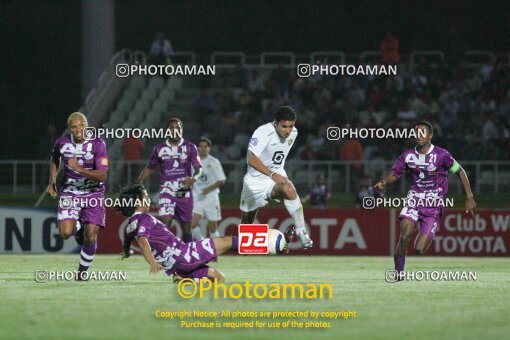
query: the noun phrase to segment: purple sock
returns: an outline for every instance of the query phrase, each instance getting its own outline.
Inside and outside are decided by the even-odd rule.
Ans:
[[[405,263],[405,256],[395,255],[394,254],[394,258],[395,270],[398,272],[402,272],[404,271]]]
[[[238,237],[236,236],[232,236],[231,250],[234,251],[238,251]]]
[[[90,266],[92,264],[93,260],[97,247],[97,241],[96,243],[90,244],[85,243],[82,247],[82,249],[80,253],[80,258],[78,271],[81,272],[87,271],[87,270]]]

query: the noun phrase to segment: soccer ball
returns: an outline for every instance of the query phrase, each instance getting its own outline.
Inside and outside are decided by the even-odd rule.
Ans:
[[[281,253],[284,249],[286,245],[287,244],[283,233],[276,229],[269,229],[268,236],[268,253],[271,254],[281,254]]]

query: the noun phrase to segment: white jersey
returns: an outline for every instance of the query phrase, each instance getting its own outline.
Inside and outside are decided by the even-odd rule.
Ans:
[[[286,158],[296,139],[298,132],[296,128],[294,127],[288,138],[280,138],[272,121],[257,128],[251,137],[248,148],[248,158],[251,153],[258,157],[267,168],[274,172],[283,172]],[[268,177],[250,166],[248,166],[247,175],[254,177]]]
[[[199,176],[197,180],[192,186],[194,196],[196,197],[201,194],[204,189],[212,185],[218,181],[225,181],[226,177],[221,164],[218,159],[210,155],[207,157],[201,159],[202,169],[201,175]],[[210,192],[210,194],[219,194],[220,190],[217,188]]]

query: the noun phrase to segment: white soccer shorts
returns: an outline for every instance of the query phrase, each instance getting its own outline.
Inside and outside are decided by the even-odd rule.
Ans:
[[[218,194],[211,193],[207,195],[194,195],[194,199],[193,214],[199,214],[204,218],[209,221],[219,221],[222,219],[221,212],[220,202]]]

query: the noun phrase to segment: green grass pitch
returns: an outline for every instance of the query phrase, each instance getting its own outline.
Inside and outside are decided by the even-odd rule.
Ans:
[[[486,258],[453,258],[409,257],[407,270],[477,271],[477,281],[408,282],[386,283],[384,279],[385,270],[392,268],[392,259],[388,257],[314,257],[224,256],[212,266],[224,272],[228,283],[250,281],[254,283],[331,283],[333,287],[333,299],[241,300],[198,298],[187,300],[178,295],[176,288],[165,274],[149,275],[149,267],[139,255],[123,261],[117,256],[97,255],[91,268],[95,271],[126,270],[128,280],[116,282],[62,282],[34,283],[35,269],[58,270],[75,270],[79,255],[0,255],[0,339],[59,339],[63,338],[132,339],[202,339],[288,339],[359,338],[414,339],[507,338],[510,330],[510,275],[508,259]],[[330,329],[216,329],[210,330],[181,328],[179,320],[155,318],[155,310],[183,311],[206,310],[293,311],[311,309],[317,311],[356,310],[357,318],[332,321]]]

